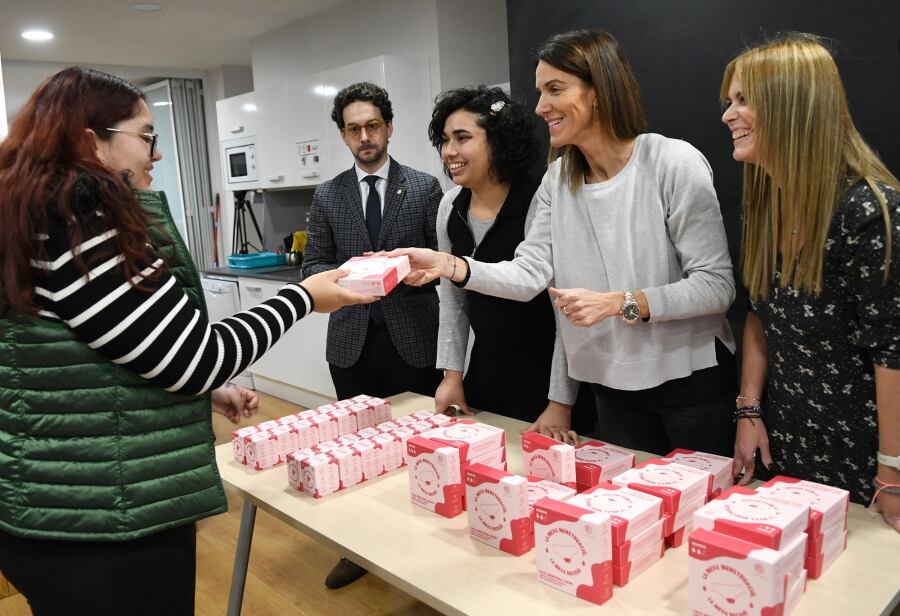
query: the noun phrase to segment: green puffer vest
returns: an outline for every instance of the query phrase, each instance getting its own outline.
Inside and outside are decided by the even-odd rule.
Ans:
[[[226,511],[227,504],[215,462],[210,395],[191,397],[167,392],[118,365],[112,363],[78,339],[66,325],[13,312],[0,319],[0,530],[26,538],[107,541],[131,540]],[[143,208],[169,236],[168,240],[151,226],[151,239],[159,252],[170,257],[170,269],[196,305],[206,312],[199,276],[172,219],[163,193],[141,192],[137,196]]]

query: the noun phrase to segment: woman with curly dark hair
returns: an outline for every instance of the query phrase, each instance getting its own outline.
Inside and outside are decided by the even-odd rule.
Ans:
[[[437,232],[439,250],[460,256],[469,256],[485,262],[510,260],[528,231],[533,213],[532,200],[540,181],[528,173],[539,152],[530,114],[498,88],[476,87],[446,91],[437,98],[428,135],[440,154],[447,174],[458,185],[443,196],[438,213]],[[468,414],[470,406],[533,422],[546,407],[555,335],[555,324],[552,304],[546,291],[525,303],[466,291],[444,280],[439,287],[440,313],[437,365],[446,373],[435,395],[437,409],[443,411],[455,405]],[[476,336],[467,373],[463,375],[470,325]]]

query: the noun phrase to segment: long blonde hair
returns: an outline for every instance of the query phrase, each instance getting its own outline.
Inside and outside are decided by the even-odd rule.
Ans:
[[[757,113],[754,128],[759,165],[745,162],[743,188],[743,277],[752,299],[766,299],[773,280],[778,253],[782,255],[780,286],[793,286],[811,295],[818,295],[822,289],[825,245],[836,206],[843,194],[856,183],[864,181],[872,188],[882,208],[886,228],[885,281],[888,275],[891,253],[891,229],[886,199],[877,182],[900,189],[900,184],[861,137],[851,118],[842,81],[831,53],[818,36],[790,32],[760,46],[745,50],[726,66],[720,95],[724,105],[732,78],[737,74],[746,103]],[[804,242],[779,241],[795,231]]]
[[[579,30],[552,35],[538,50],[537,59],[579,78],[593,89],[596,96],[596,109],[602,129],[606,137],[617,140],[631,139],[646,131],[646,123],[638,84],[629,62],[617,40],[607,32],[600,30]],[[580,188],[585,174],[591,172],[588,163],[578,147],[570,145],[559,148],[551,147],[548,158],[548,164],[561,157],[561,178],[565,178],[573,192]]]

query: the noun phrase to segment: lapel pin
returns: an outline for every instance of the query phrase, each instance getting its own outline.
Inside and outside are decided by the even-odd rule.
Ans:
[[[402,194],[402,189],[398,189],[395,193],[399,195]]]

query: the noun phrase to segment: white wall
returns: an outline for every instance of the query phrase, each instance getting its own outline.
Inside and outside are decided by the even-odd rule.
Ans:
[[[506,2],[502,0],[437,0],[437,20],[439,51],[440,81],[443,90],[481,84],[491,85],[510,81],[509,66]]]

